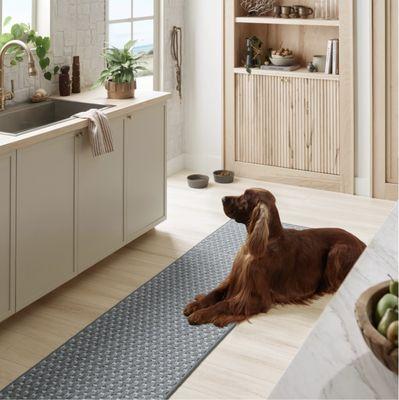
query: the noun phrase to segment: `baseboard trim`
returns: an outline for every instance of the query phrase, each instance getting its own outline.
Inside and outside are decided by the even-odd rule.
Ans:
[[[356,177],[355,180],[355,195],[363,196],[368,197],[372,197],[371,187],[369,179]]]

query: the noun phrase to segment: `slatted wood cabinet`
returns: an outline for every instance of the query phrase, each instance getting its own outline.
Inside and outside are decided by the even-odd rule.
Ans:
[[[292,19],[281,19],[244,16],[238,0],[227,0],[225,12],[225,100],[225,166],[240,176],[344,192],[353,193],[354,165],[353,81],[352,74],[351,47],[349,38],[352,27],[350,20],[352,9],[348,2],[340,2],[342,18],[338,20]],[[281,44],[292,49],[303,67],[295,71],[287,72],[252,69],[250,73],[243,66],[245,55],[245,38],[257,35],[264,43],[263,48],[278,48]],[[340,74],[310,73],[304,67],[314,54],[325,54],[328,39],[340,38],[340,55],[345,61],[340,63]],[[304,5],[312,6],[308,0],[303,0]]]

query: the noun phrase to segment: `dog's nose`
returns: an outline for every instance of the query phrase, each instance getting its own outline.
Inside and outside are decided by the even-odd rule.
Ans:
[[[222,198],[222,202],[223,204],[227,204],[229,200],[229,198],[225,196],[225,197]]]

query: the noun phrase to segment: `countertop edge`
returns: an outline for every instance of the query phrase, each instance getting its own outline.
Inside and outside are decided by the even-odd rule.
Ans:
[[[121,100],[115,100],[107,99],[105,90],[101,90],[89,91],[67,97],[51,96],[51,99],[66,101],[71,101],[101,104],[105,106],[113,106],[103,112],[111,119],[126,115],[139,110],[153,105],[165,103],[172,95],[167,92],[137,92],[137,97],[133,99]],[[49,126],[17,136],[6,135],[0,134],[0,155],[2,155],[26,147],[73,132],[88,128],[88,121],[79,119],[68,119],[57,124]]]

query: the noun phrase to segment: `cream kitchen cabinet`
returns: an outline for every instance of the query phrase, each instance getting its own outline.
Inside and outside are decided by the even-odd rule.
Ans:
[[[123,132],[124,122],[122,118],[110,120],[114,146],[114,152],[98,157],[93,157],[89,140],[88,133],[78,135],[76,148],[77,154],[77,237],[77,271],[82,272],[124,245],[124,166],[123,147],[124,143]]]
[[[20,310],[79,274],[154,227],[166,218],[165,106],[165,100],[117,111],[110,119],[115,152],[93,158],[87,131],[79,125],[65,129],[55,137],[42,139],[37,142],[30,141],[10,152],[0,156],[0,321]]]
[[[15,310],[15,282],[14,257],[14,233],[15,235],[14,222],[15,190],[15,152],[8,154],[0,155],[0,248],[0,321],[12,314]]]
[[[73,277],[74,273],[74,177],[75,155],[75,133],[71,133],[17,151],[16,227],[16,307],[17,311],[54,289]]]
[[[125,120],[125,169],[126,191],[126,237],[129,242],[141,234],[150,227],[165,218],[166,213],[165,196],[165,134],[165,111],[163,105],[158,105],[135,112]]]

